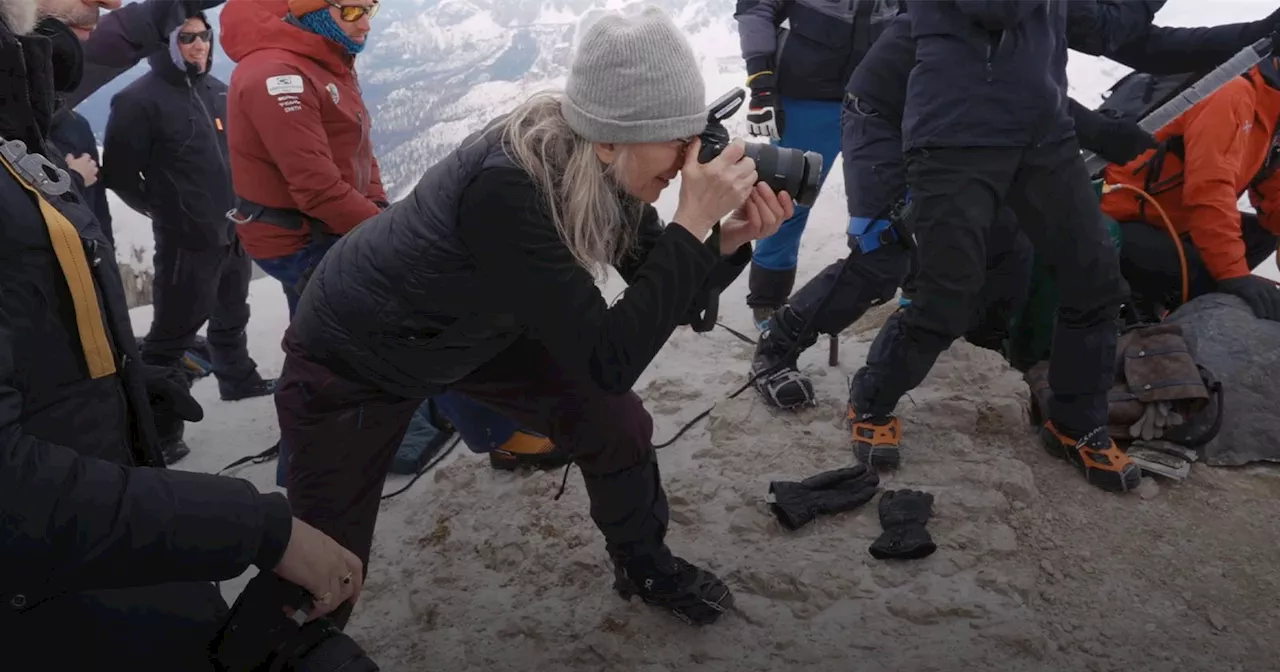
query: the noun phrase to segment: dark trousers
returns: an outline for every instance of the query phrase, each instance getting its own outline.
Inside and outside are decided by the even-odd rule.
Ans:
[[[1034,148],[936,148],[912,150],[907,156],[907,178],[913,203],[909,221],[918,243],[917,294],[912,303],[893,315],[875,339],[865,366],[856,373],[851,398],[859,413],[891,414],[900,398],[925,378],[939,354],[980,320],[980,294],[986,280],[988,234],[1001,208],[1007,204],[1038,255],[1050,268],[1061,296],[1054,331],[1050,384],[1055,396],[1048,415],[1062,431],[1077,435],[1107,424],[1106,393],[1113,383],[1118,312],[1129,291],[1120,273],[1118,255],[1108,236],[1075,138]]]
[[[1121,269],[1136,298],[1159,303],[1171,309],[1181,304],[1181,284],[1182,272],[1175,247],[1164,226],[1140,222],[1120,222],[1122,236]],[[1241,233],[1245,246],[1246,261],[1250,269],[1255,268],[1277,251],[1277,236],[1261,226],[1256,215],[1251,213],[1241,213]],[[1180,237],[1187,263],[1189,299],[1217,290],[1217,284],[1206,268],[1190,235],[1185,234]]]
[[[916,255],[900,243],[888,244],[864,254],[852,232],[847,241],[854,261],[838,260],[819,272],[792,297],[789,304],[803,320],[816,316],[816,332],[836,335],[851,325],[873,306],[892,299],[898,287],[905,284],[916,264]],[[875,220],[888,218],[888,208],[907,191],[900,127],[865,104],[847,97],[842,112],[842,142],[846,195],[851,219]],[[1026,300],[1032,261],[1030,243],[1020,234],[1012,212],[1004,208],[988,236],[985,282],[980,293],[980,310],[972,327],[964,335],[974,344],[997,349],[1009,320]],[[818,307],[829,293],[830,297],[819,315]]]
[[[321,240],[310,243],[300,251],[281,257],[255,260],[259,267],[266,273],[281,283],[285,294],[290,318],[294,315],[300,296],[298,289],[302,278],[310,270],[319,264],[329,249],[339,238],[335,236],[324,236]]]
[[[256,365],[248,354],[246,328],[249,319],[248,290],[252,272],[251,262],[237,240],[226,246],[200,249],[189,249],[172,244],[163,234],[156,237],[152,325],[140,346],[142,359],[149,364],[176,367],[186,351],[193,346],[199,329],[208,321],[207,337],[213,373],[221,381],[232,383],[243,380],[256,372]]]
[[[581,470],[591,503],[591,516],[604,534],[609,552],[618,557],[662,549],[669,512],[652,445],[653,421],[636,394],[608,394],[588,380],[568,373],[536,342],[523,339],[448,389],[483,403],[568,450]],[[296,516],[323,531],[366,562],[366,572],[383,483],[391,460],[417,408],[423,401],[388,394],[372,385],[351,380],[310,359],[290,330],[284,340],[286,359],[275,395],[283,442],[290,444],[288,495]],[[332,616],[342,626],[352,613],[348,604]]]

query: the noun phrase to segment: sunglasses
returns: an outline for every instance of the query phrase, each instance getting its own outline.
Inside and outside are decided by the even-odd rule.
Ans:
[[[367,16],[372,21],[378,10],[379,5],[376,1],[371,5],[367,6],[351,5],[344,5],[332,0],[326,0],[327,4],[338,9],[341,19],[345,22],[354,23]]]
[[[211,30],[206,30],[204,31],[194,33],[184,32],[179,33],[177,38],[179,43],[185,45],[189,45],[193,43],[198,39],[207,43],[211,41]]]

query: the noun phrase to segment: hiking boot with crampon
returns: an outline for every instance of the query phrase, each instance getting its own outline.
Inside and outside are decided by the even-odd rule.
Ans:
[[[783,306],[770,318],[758,342],[751,369],[752,384],[770,405],[785,410],[791,410],[815,404],[815,394],[812,382],[796,368],[798,355],[817,341],[816,333],[799,342],[799,337],[804,321],[788,306]]]
[[[1067,460],[1080,469],[1088,482],[1102,489],[1113,492],[1126,492],[1137,488],[1141,481],[1141,470],[1112,440],[1104,427],[1097,428],[1078,440],[1072,439],[1058,431],[1051,422],[1045,422],[1040,431],[1040,436],[1047,451],[1056,457]]]
[[[667,559],[660,565],[647,558],[638,558],[628,561],[614,557],[615,589],[621,597],[628,600],[634,595],[651,605],[667,609],[687,624],[699,626],[711,624],[733,606],[734,600],[729,588],[715,575],[680,558],[665,554]]]
[[[868,414],[858,414],[852,405],[849,405],[847,415],[850,427],[852,446],[857,459],[870,469],[896,469],[900,463],[900,450],[899,445],[901,432],[899,419],[895,416],[875,416]]]

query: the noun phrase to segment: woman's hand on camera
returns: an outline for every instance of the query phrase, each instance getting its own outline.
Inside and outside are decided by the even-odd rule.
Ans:
[[[328,536],[299,519],[294,518],[290,540],[280,561],[273,571],[283,578],[307,590],[314,597],[314,606],[308,614],[308,621],[326,615],[348,600],[354,602],[361,591],[363,580],[363,570],[361,561],[349,551]]]
[[[729,256],[742,245],[774,234],[784,222],[791,218],[794,212],[794,204],[787,191],[776,193],[764,182],[757,182],[745,203],[735,211],[722,223],[720,233],[720,250],[722,255]]]
[[[740,207],[747,198],[758,178],[753,159],[745,158],[745,142],[739,139],[732,142],[715,158],[706,164],[697,162],[702,140],[695,138],[687,149],[682,169],[679,200],[673,221],[687,229],[700,240],[705,239],[711,228],[726,215]]]

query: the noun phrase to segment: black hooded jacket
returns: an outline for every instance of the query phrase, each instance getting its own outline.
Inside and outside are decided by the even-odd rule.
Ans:
[[[152,219],[156,234],[179,247],[200,249],[230,244],[234,237],[234,226],[224,215],[234,206],[226,136],[226,85],[210,74],[214,50],[212,40],[204,72],[183,61],[177,50],[177,29],[170,36],[170,49],[152,54],[148,59],[151,70],[114,96],[106,132],[102,170],[104,183],[132,208]]]
[[[244,480],[139,465],[159,463],[154,423],[114,252],[69,177],[56,171],[47,140],[58,97],[54,86],[76,86],[53,68],[55,43],[70,45],[78,59],[79,44],[66,28],[58,37],[17,36],[0,23],[0,136],[5,142],[5,165],[0,172],[0,356],[0,630],[8,641],[24,643],[7,649],[8,668],[28,669],[12,658],[34,650],[46,659],[55,655],[34,642],[49,635],[51,624],[75,623],[68,614],[85,613],[86,605],[107,603],[137,587],[177,581],[228,579],[241,574],[252,562],[269,568],[278,562],[289,539],[291,520],[287,501],[278,494],[264,495]],[[61,633],[57,654],[74,654],[84,633],[71,624]],[[145,2],[136,6],[99,30],[147,10]],[[48,187],[36,198],[41,176],[67,189]]]

